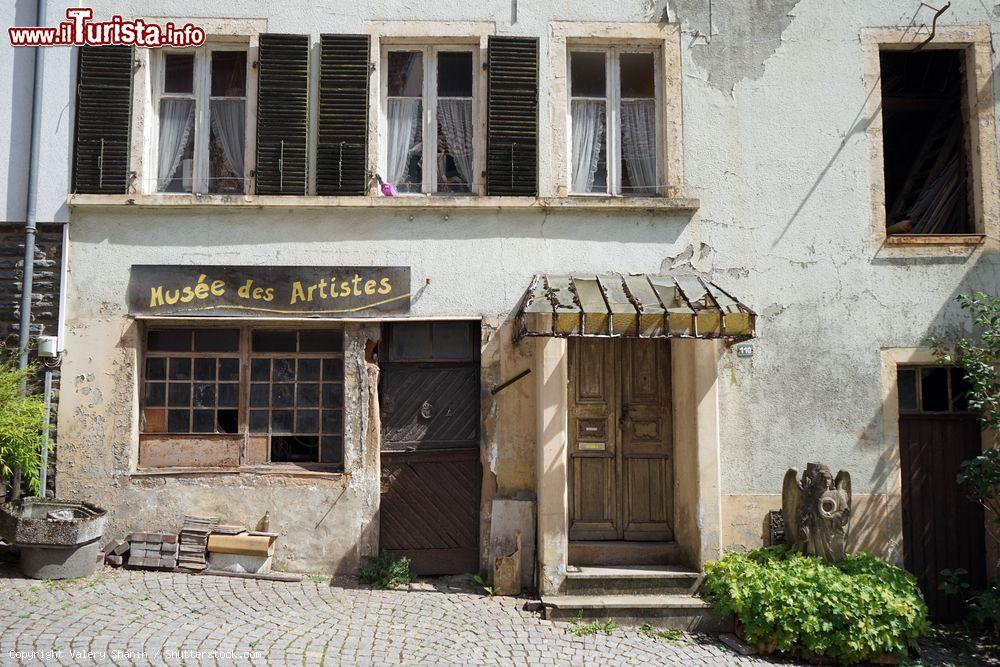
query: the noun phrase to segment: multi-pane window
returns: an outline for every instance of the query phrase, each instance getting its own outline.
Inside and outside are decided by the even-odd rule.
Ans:
[[[164,329],[148,329],[143,363],[141,431],[146,434],[181,435],[237,434],[251,440],[266,440],[267,461],[340,465],[343,455],[343,331],[320,329]]]
[[[899,408],[901,412],[953,412],[958,413],[969,412],[968,397],[969,386],[960,368],[943,366],[913,366],[899,368],[897,372],[897,381]]]
[[[386,140],[384,166],[387,179],[401,193],[433,193],[466,194],[473,192],[477,181],[475,177],[477,131],[475,127],[476,107],[475,102],[476,58],[472,48],[449,47],[408,47],[388,50],[385,55],[386,65],[385,132]]]
[[[650,196],[659,194],[661,181],[657,124],[658,91],[655,52],[614,47],[605,49],[588,47],[570,52],[570,99],[569,120],[571,143],[570,189],[573,194],[600,194]]]
[[[335,463],[342,460],[343,409],[343,378],[342,337],[341,332],[322,330],[312,331],[254,330],[251,337],[249,415],[249,432],[253,435],[269,434],[271,458],[275,462],[312,462]]]
[[[155,192],[244,193],[246,122],[247,54],[245,50],[216,45],[180,51],[163,51],[158,58],[159,67],[154,82],[154,103],[158,125],[152,173],[155,173]]]

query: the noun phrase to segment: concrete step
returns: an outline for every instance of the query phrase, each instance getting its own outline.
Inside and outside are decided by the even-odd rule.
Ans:
[[[723,632],[732,630],[732,619],[723,617],[715,612],[709,603],[696,596],[677,594],[635,594],[631,595],[577,595],[543,596],[542,601],[546,619],[566,621],[597,619],[601,620],[612,619],[620,625],[639,626],[647,622],[656,627],[668,627],[701,632]]]
[[[624,565],[620,566],[569,566],[564,580],[562,592],[567,595],[666,594],[693,594],[699,588],[704,577],[702,573],[678,566],[656,565]]]
[[[569,541],[568,564],[579,566],[597,566],[667,564],[681,562],[680,550],[676,542],[609,541]]]

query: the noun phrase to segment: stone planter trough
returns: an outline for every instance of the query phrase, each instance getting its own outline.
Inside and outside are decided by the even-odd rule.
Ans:
[[[30,497],[0,505],[0,536],[20,550],[20,571],[30,578],[61,579],[88,576],[96,569],[100,552],[100,539],[103,535],[107,514],[105,510],[89,503]]]

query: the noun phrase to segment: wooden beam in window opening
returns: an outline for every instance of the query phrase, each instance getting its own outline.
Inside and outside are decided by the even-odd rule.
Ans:
[[[488,42],[488,93],[486,187],[488,195],[537,196],[538,190],[537,144],[538,128],[538,39],[532,38],[501,36],[490,36]]]
[[[128,183],[129,144],[132,89],[133,59],[133,47],[119,46],[94,47],[84,46],[79,49],[77,80],[75,144],[73,163],[73,192],[93,194],[126,194]]]
[[[369,180],[367,168],[369,69],[370,35],[343,35],[323,34],[320,39],[321,54],[320,65],[316,190],[318,195],[365,195]]]
[[[260,194],[281,195],[306,195],[308,183],[309,36],[303,35],[261,34],[259,44],[256,192]]]

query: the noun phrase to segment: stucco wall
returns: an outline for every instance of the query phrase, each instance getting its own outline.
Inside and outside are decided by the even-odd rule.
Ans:
[[[396,264],[412,266],[415,291],[413,316],[482,316],[497,325],[511,313],[533,272],[699,271],[729,290],[760,313],[754,357],[744,360],[724,351],[719,386],[722,494],[734,497],[778,493],[784,469],[817,460],[852,473],[856,494],[883,494],[895,469],[883,463],[881,348],[922,346],[927,336],[963,332],[966,319],[953,302],[958,293],[975,288],[997,291],[1000,280],[996,228],[984,246],[902,253],[876,246],[871,241],[870,180],[860,31],[864,27],[929,23],[930,13],[913,2],[833,3],[814,0],[714,5],[710,30],[706,2],[600,1],[521,3],[513,26],[509,0],[469,3],[416,0],[408,3],[289,0],[278,5],[223,0],[197,9],[204,16],[253,16],[267,19],[268,30],[279,32],[361,32],[363,20],[421,19],[496,21],[497,33],[533,35],[541,38],[540,105],[545,120],[550,87],[544,65],[549,21],[680,21],[681,39],[685,195],[700,198],[700,209],[693,216],[672,212],[623,212],[328,209],[135,210],[128,207],[74,210],[71,215],[67,364],[102,377],[102,363],[124,353],[115,346],[123,329],[129,263]],[[71,124],[71,59],[63,55],[47,60],[47,88],[64,91],[45,101],[48,149],[45,215],[56,219],[65,202],[66,129]],[[514,493],[533,479],[530,419],[520,419],[493,434],[497,493]],[[940,24],[989,24],[995,41],[1000,31],[1000,4],[955,0]],[[98,13],[116,10],[132,15],[191,16],[189,1],[94,2]],[[509,410],[520,416],[534,389],[524,381],[499,396],[486,417],[500,424]],[[543,195],[552,183],[551,129],[541,122],[539,151]],[[499,349],[486,370],[499,381],[530,364]],[[82,386],[64,390],[64,415],[87,403]],[[114,438],[107,434],[93,444],[104,452]],[[103,379],[103,391],[116,393],[114,376]],[[100,321],[101,337],[81,334]],[[62,435],[67,448],[84,433]],[[10,135],[0,134],[0,145],[10,147]]]

